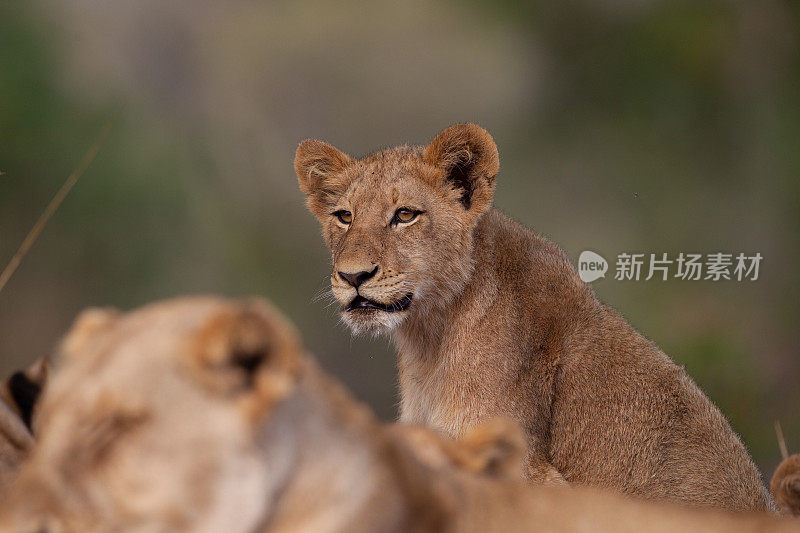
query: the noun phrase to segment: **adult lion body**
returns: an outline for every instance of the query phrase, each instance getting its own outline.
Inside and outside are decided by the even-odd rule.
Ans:
[[[263,301],[186,298],[154,304],[126,314],[93,311],[80,317],[64,344],[63,362],[42,399],[40,436],[32,456],[2,500],[0,531],[85,532],[91,531],[326,532],[519,532],[528,531],[593,532],[684,531],[720,532],[795,531],[798,523],[780,522],[764,514],[738,516],[648,504],[583,488],[532,486],[522,482],[520,461],[513,470],[515,438],[505,439],[501,431],[488,431],[488,439],[473,434],[463,449],[419,428],[385,427],[305,356],[290,326]]]
[[[295,168],[312,213],[319,219],[333,259],[332,289],[342,306],[342,317],[356,331],[391,332],[398,350],[402,421],[439,427],[455,437],[477,423],[495,416],[511,417],[526,429],[530,475],[534,480],[550,462],[568,481],[611,488],[640,497],[735,510],[768,510],[773,505],[748,452],[721,413],[677,364],[595,297],[559,248],[490,207],[498,165],[497,149],[489,133],[469,123],[445,129],[426,147],[398,147],[357,160],[320,141],[304,141],[297,150]]]

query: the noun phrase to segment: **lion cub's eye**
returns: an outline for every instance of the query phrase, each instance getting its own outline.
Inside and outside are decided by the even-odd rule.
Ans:
[[[393,220],[394,223],[408,223],[416,219],[420,212],[416,211],[406,208],[399,208],[395,213]]]
[[[345,210],[340,210],[333,213],[333,215],[337,217],[340,223],[345,225],[349,225],[352,221],[352,212]]]

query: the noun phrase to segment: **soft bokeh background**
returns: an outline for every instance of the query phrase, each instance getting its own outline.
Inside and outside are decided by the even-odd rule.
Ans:
[[[475,121],[491,131],[501,149],[496,206],[559,243],[574,260],[586,248],[612,259],[620,252],[759,252],[765,257],[757,282],[597,281],[596,292],[686,368],[731,420],[767,474],[780,460],[772,421],[781,419],[791,452],[800,452],[800,284],[800,4],[792,1],[594,0],[532,2],[412,0],[346,4],[320,1],[140,1],[124,2],[15,0],[0,3],[0,171],[0,266],[6,263],[57,188],[111,117],[115,124],[95,163],[79,182],[0,297],[0,369],[4,374],[51,350],[79,310],[90,305],[132,306],[182,293],[267,294],[296,321],[312,351],[385,419],[394,418],[397,404],[393,350],[386,339],[351,339],[333,308],[313,299],[327,288],[328,258],[314,220],[305,210],[291,165],[296,144],[306,136],[324,139],[355,155],[396,143],[423,143],[452,122]]]

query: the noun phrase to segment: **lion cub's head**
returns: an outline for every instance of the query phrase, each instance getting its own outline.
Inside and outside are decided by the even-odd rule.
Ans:
[[[33,454],[5,498],[0,531],[122,531],[135,530],[250,531],[263,517],[277,469],[256,448],[272,409],[295,388],[301,354],[298,342],[290,326],[263,301],[234,302],[208,298],[187,298],[154,304],[126,314],[108,310],[87,310],[78,319],[63,344],[61,365],[43,397],[40,414],[41,432]]]
[[[296,149],[295,168],[302,191],[307,195],[309,208],[321,223],[324,237],[332,253],[333,269],[331,279],[333,293],[341,304],[344,319],[357,333],[363,331],[382,332],[398,326],[414,310],[444,303],[463,288],[470,273],[473,228],[479,216],[490,207],[499,163],[497,149],[492,137],[483,129],[473,124],[460,124],[444,130],[426,147],[399,147],[385,150],[360,159],[352,158],[332,146],[317,140],[306,140]]]

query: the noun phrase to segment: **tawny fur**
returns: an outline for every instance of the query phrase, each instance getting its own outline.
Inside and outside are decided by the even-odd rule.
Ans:
[[[553,467],[568,481],[610,488],[645,498],[739,511],[771,509],[772,504],[755,464],[723,415],[685,372],[616,312],[599,301],[590,286],[582,282],[563,251],[490,207],[499,160],[492,136],[478,126],[467,124],[444,129],[428,146],[390,148],[360,159],[352,158],[321,141],[305,140],[296,151],[295,170],[311,211],[318,218],[332,255],[332,290],[342,305],[342,316],[355,332],[390,332],[398,349],[402,421],[433,426],[456,437],[479,422],[498,416],[514,419],[525,428],[531,472]],[[346,310],[356,295],[387,306],[413,295],[410,307],[397,313],[376,309]],[[356,289],[338,273],[373,272],[373,276]],[[393,222],[393,214],[402,207],[420,214],[407,224]],[[335,214],[344,210],[353,215],[346,225]]]
[[[770,484],[770,488],[772,496],[781,513],[794,516],[800,517],[800,454],[796,454],[788,457],[780,464],[774,473]]]
[[[4,487],[14,478],[21,462],[26,458],[34,442],[34,430],[38,408],[39,394],[47,379],[49,368],[47,360],[42,358],[23,371],[16,372],[0,385],[0,487]]]
[[[98,324],[90,314],[80,318],[66,342],[64,358],[42,400],[40,437],[33,455],[5,495],[0,510],[0,531],[220,531],[238,533],[261,531],[322,532],[491,532],[542,531],[583,532],[695,531],[716,532],[796,531],[797,523],[776,521],[764,514],[737,516],[636,502],[584,488],[533,486],[522,482],[517,437],[504,421],[475,430],[461,446],[413,428],[408,435],[396,426],[387,429],[303,354],[292,328],[266,302],[189,298],[154,304],[126,314],[113,314]]]
[[[7,485],[15,476],[20,464],[27,455],[33,443],[33,438],[29,430],[16,412],[4,400],[0,400],[0,487]]]

